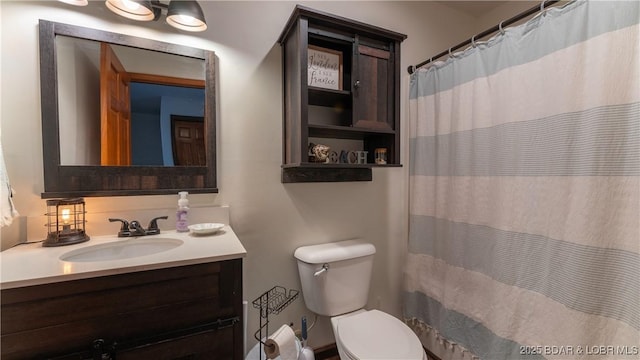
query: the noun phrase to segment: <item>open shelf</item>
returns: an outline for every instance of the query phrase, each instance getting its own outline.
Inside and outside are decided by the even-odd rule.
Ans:
[[[372,181],[372,171],[371,166],[358,165],[346,166],[331,166],[332,165],[349,165],[347,164],[326,164],[330,166],[324,166],[318,164],[315,166],[301,164],[300,166],[295,166],[283,165],[282,172],[282,183],[317,182],[339,182],[362,181]]]
[[[359,164],[337,163],[322,163],[304,162],[300,163],[286,164],[282,165],[282,168],[322,168],[326,169],[333,168],[337,169],[356,168],[371,168],[377,165],[368,163],[366,164]]]
[[[390,130],[366,129],[366,128],[342,126],[313,124],[308,124],[309,133],[309,137],[333,138],[346,139],[353,139],[360,140],[372,134],[383,134],[394,135],[396,131]]]
[[[309,93],[309,97],[308,101],[310,105],[326,106],[330,107],[341,106],[350,108],[351,100],[352,95],[350,91],[340,90],[324,89],[310,86],[308,87]]]
[[[336,169],[345,168],[366,168],[389,167],[402,167],[402,164],[376,164],[372,163],[362,164],[335,163],[311,163],[310,162],[306,163],[292,164],[282,165],[283,168],[297,167],[312,168],[338,168]]]

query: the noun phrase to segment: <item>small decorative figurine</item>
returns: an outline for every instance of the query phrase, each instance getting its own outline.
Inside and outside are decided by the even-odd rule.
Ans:
[[[315,162],[329,162],[330,147],[325,145],[320,144],[316,144],[310,143],[309,146],[309,151],[310,161]]]

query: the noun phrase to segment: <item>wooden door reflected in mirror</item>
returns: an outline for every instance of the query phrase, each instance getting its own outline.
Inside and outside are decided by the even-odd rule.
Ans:
[[[131,165],[131,135],[130,82],[130,78],[124,67],[109,44],[101,43],[100,62],[101,136],[101,165],[122,166]]]
[[[175,164],[179,166],[201,166],[205,164],[204,127],[203,118],[199,117],[191,117],[172,115],[172,124],[174,159]]]

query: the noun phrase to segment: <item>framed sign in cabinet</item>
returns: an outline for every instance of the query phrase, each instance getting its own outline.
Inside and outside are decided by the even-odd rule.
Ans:
[[[316,87],[324,89],[337,90],[342,90],[342,73],[343,69],[342,64],[342,52],[335,50],[320,47],[312,45],[308,45],[307,70],[307,85],[310,87]]]
[[[400,45],[406,35],[335,15],[329,14],[297,5],[279,39],[283,55],[284,97],[283,151],[282,182],[372,181],[372,167],[400,167]],[[376,161],[375,152],[387,154],[385,162]]]

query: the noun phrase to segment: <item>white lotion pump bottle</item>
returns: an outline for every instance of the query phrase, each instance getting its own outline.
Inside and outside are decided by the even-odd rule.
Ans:
[[[184,191],[177,193],[180,197],[178,201],[178,208],[176,214],[176,232],[188,232],[189,230],[188,225],[188,221],[189,201],[187,198],[188,192]]]

